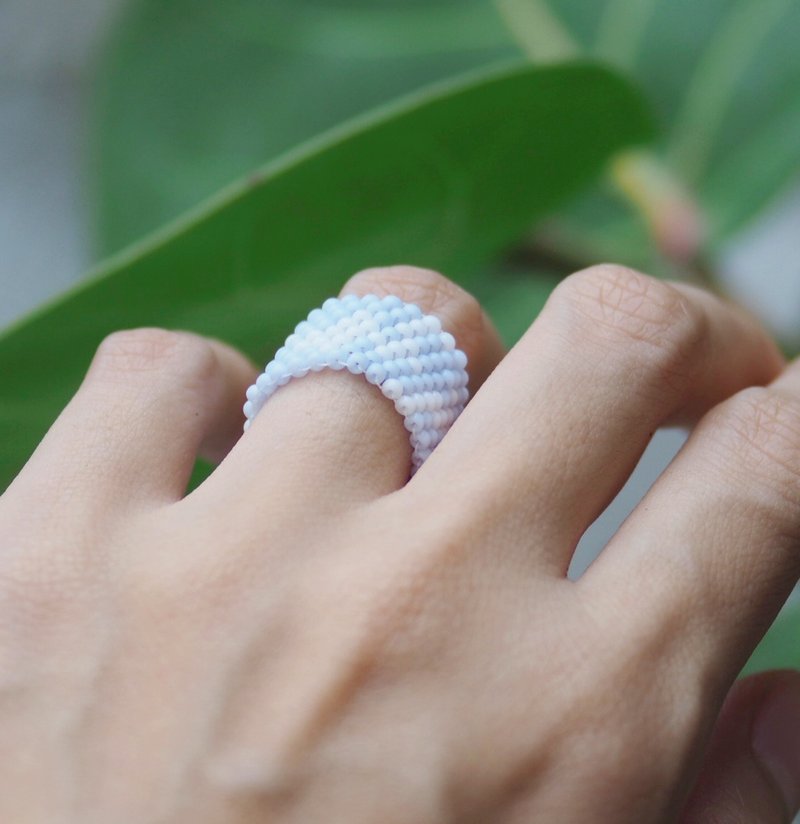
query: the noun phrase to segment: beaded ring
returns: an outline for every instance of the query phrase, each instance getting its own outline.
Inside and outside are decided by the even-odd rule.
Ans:
[[[469,396],[466,354],[457,348],[453,336],[443,330],[437,316],[423,314],[419,307],[394,296],[385,297],[348,295],[340,299],[330,298],[297,325],[254,384],[248,388],[244,408],[246,431],[271,394],[290,380],[328,368],[361,374],[391,400],[409,432],[412,449],[412,474],[421,466],[464,408]]]

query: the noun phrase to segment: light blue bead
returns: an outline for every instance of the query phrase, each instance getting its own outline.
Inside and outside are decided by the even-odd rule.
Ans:
[[[262,393],[267,391],[271,389],[274,385],[274,380],[267,374],[263,373],[258,376],[256,380],[256,386]]]
[[[319,329],[323,329],[330,325],[331,321],[327,313],[320,309],[314,309],[308,314],[307,322],[311,325]]]
[[[415,391],[414,387],[414,383],[413,376],[409,375],[402,375],[399,379],[402,385],[403,389],[403,394],[411,394]]]
[[[384,297],[380,302],[383,309],[387,311],[400,307],[404,305],[403,301],[397,296],[390,295]]]

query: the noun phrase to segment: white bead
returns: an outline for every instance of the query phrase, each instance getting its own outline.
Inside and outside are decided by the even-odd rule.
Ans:
[[[366,371],[369,365],[368,361],[362,353],[352,353],[347,359],[346,364],[349,371],[354,374],[361,374]]]
[[[386,379],[386,371],[381,363],[372,362],[366,370],[365,375],[368,381],[373,384],[380,384]]]
[[[423,448],[430,446],[431,441],[430,432],[427,430],[423,430],[420,432],[418,432],[416,436],[418,445]]]
[[[420,353],[421,348],[419,339],[415,337],[409,337],[404,340],[404,344],[407,352],[410,357],[417,357]]]
[[[403,388],[402,384],[399,380],[392,378],[388,378],[382,383],[381,388],[386,397],[392,400],[397,400],[403,395]]]
[[[403,396],[395,401],[395,409],[401,414],[405,416],[412,414],[417,411],[416,404],[414,400],[414,396]]]
[[[426,327],[429,333],[435,335],[439,335],[442,331],[441,323],[438,318],[432,315],[426,315],[424,319]]]

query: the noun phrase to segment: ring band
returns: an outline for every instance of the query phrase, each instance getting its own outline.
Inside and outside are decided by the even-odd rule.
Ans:
[[[419,307],[394,296],[385,297],[348,295],[342,298],[330,298],[300,322],[253,385],[247,388],[245,432],[271,395],[289,380],[326,369],[343,370],[364,375],[368,382],[378,387],[403,417],[412,447],[412,474],[421,466],[464,408],[469,397],[466,353],[456,348],[454,337],[443,329],[437,316],[423,314]]]

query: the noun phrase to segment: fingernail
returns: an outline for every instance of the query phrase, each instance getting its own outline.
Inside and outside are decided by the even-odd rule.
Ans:
[[[794,673],[769,694],[757,715],[754,723],[752,741],[754,752],[783,795],[788,809],[793,816],[800,810],[800,673]]]

